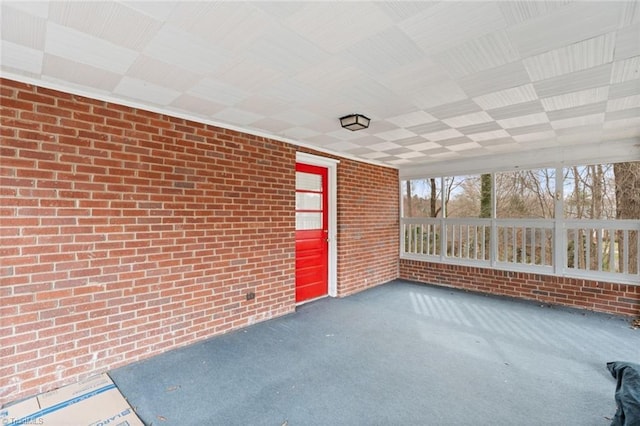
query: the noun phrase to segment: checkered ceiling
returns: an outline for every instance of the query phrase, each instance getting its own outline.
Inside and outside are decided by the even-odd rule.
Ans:
[[[397,167],[409,174],[424,170],[434,171],[509,168],[529,163],[613,155],[627,159],[640,159],[640,2],[505,1],[501,2],[140,2],[1,2],[2,23],[1,72],[6,77],[269,136],[366,161]],[[355,111],[372,118],[369,129],[353,132],[340,128],[338,117]]]

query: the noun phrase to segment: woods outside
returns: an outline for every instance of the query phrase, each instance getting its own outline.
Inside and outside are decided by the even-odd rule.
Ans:
[[[569,220],[591,219],[596,220],[640,220],[640,162],[612,163],[562,168],[562,188],[556,188],[556,169],[540,169],[495,173],[494,180],[490,174],[482,175],[419,179],[403,182],[403,217],[441,217],[445,215],[449,218],[490,218],[492,211],[492,185],[495,185],[496,209],[496,219],[554,219],[556,210],[556,197],[562,197],[563,218]],[[597,270],[620,270],[625,263],[629,273],[638,273],[638,237],[640,222],[637,228],[625,231],[616,230],[580,229],[569,231],[567,261],[569,267]],[[538,237],[540,241],[546,239],[548,244],[539,243],[538,254],[533,249],[529,256],[543,257],[540,251],[545,251],[548,259],[552,258],[551,232],[542,232]],[[519,256],[514,247],[505,247],[500,256]],[[509,234],[508,239],[529,238],[525,231],[516,236]],[[489,234],[485,230],[483,239],[488,243]],[[612,255],[614,249],[615,261],[611,263]],[[507,239],[505,234],[497,237]]]

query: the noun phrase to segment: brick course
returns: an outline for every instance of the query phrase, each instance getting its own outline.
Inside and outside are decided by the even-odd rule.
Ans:
[[[435,263],[431,262],[401,259],[399,272],[400,278],[420,282],[481,292],[538,301],[545,303],[575,307],[602,312],[628,316],[640,316],[640,286],[610,283],[576,278],[560,277],[520,272],[514,272],[467,266]]]
[[[295,146],[270,139],[3,79],[1,85],[0,203],[0,403],[11,401],[228,331],[294,311],[295,259]],[[339,292],[342,296],[397,277],[397,171],[344,159],[338,169],[339,185],[354,185],[338,192],[339,210]],[[371,226],[380,206],[374,201],[376,192],[390,194],[384,205],[384,222],[369,232],[356,231]],[[357,253],[364,247],[376,248],[364,257]],[[245,293],[254,292],[256,298],[247,302]]]

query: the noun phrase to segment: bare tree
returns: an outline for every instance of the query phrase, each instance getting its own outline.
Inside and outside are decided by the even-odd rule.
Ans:
[[[640,219],[640,162],[615,163],[614,165],[616,204],[616,219]],[[640,231],[636,230],[628,233],[627,253],[625,253],[625,245],[623,241],[624,233],[620,231],[618,233],[618,257],[621,268],[625,261],[625,256],[628,263],[628,273],[637,273],[640,261],[638,250],[638,234]]]

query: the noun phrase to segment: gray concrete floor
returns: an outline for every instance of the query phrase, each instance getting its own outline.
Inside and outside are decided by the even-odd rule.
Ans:
[[[640,362],[640,330],[632,330],[629,319],[476,294],[400,281],[395,281],[343,299],[323,299],[299,307],[296,313],[173,351],[109,372],[116,384],[147,425],[449,425],[608,425],[615,412],[615,382],[605,367],[608,361]]]

